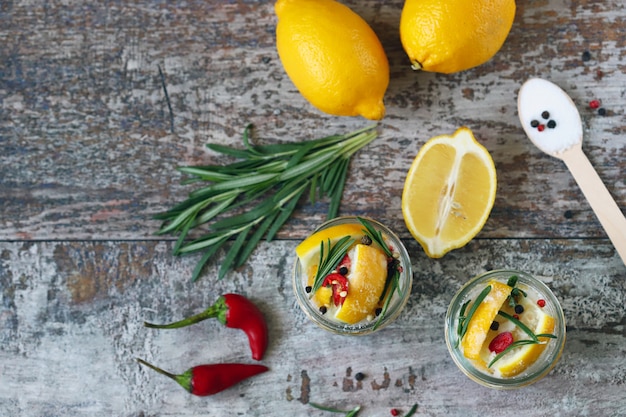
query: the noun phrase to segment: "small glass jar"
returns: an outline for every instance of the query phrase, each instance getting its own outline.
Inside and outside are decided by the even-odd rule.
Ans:
[[[365,335],[381,329],[396,319],[406,304],[411,292],[413,275],[409,255],[401,240],[390,230],[379,222],[366,218],[367,222],[383,235],[385,240],[393,250],[394,255],[399,261],[399,271],[398,288],[392,295],[386,311],[379,316],[372,317],[353,324],[345,323],[336,319],[329,314],[324,314],[311,300],[311,294],[307,292],[308,278],[303,272],[303,267],[298,257],[296,257],[293,276],[293,286],[297,301],[303,312],[315,323],[325,330],[338,334],[349,335]],[[313,233],[324,229],[343,224],[361,224],[356,216],[346,216],[333,219],[322,224]]]
[[[499,389],[512,389],[529,385],[541,379],[551,371],[559,360],[564,347],[566,336],[565,318],[561,306],[552,292],[543,282],[524,272],[513,270],[494,270],[474,277],[461,288],[453,298],[446,315],[445,324],[445,339],[450,354],[453,360],[462,372],[472,380],[484,386]],[[556,338],[544,339],[547,343],[535,361],[529,365],[521,372],[513,376],[505,377],[494,372],[483,363],[469,359],[465,357],[460,346],[459,331],[460,316],[469,315],[468,303],[476,299],[483,289],[492,281],[498,281],[506,285],[511,276],[517,276],[517,283],[516,287],[528,293],[528,297],[533,297],[532,301],[542,308],[543,312],[554,319],[554,329],[552,333]],[[501,322],[507,320],[499,317]],[[484,343],[490,343],[488,338]]]

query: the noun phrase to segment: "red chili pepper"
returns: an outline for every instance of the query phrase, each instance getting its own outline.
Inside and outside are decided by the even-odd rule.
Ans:
[[[180,385],[193,395],[202,396],[207,396],[215,394],[224,390],[246,379],[269,370],[266,366],[254,364],[244,364],[234,363],[201,365],[190,368],[182,374],[174,374],[163,370],[141,359],[137,358],[138,362],[174,380]]]
[[[342,259],[337,266],[337,271],[340,267],[344,267],[348,268],[348,271],[351,267],[351,259],[347,253]]]
[[[322,284],[324,286],[332,286],[333,296],[333,301],[335,306],[339,306],[342,305],[348,292],[348,279],[344,276],[338,273],[332,273],[326,276]]]
[[[250,300],[243,296],[238,294],[223,294],[214,304],[204,311],[198,314],[176,322],[161,325],[144,322],[145,327],[164,329],[170,329],[184,327],[211,318],[216,318],[227,327],[232,328],[240,329],[244,331],[248,337],[253,359],[257,360],[261,360],[266,350],[268,343],[268,331],[266,322],[262,313]]]

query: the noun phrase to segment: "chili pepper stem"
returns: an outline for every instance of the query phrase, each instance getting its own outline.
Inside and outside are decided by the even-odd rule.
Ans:
[[[149,328],[166,329],[173,329],[187,326],[212,318],[217,318],[222,324],[226,324],[226,314],[228,310],[228,306],[226,304],[224,296],[218,298],[215,303],[202,312],[178,321],[167,324],[157,324],[146,322],[144,322],[144,326]]]
[[[135,358],[139,363],[144,365],[152,369],[157,372],[170,378],[175,381],[185,389],[191,393],[191,377],[192,377],[190,372],[186,372],[182,374],[174,374],[166,371],[139,358]]]

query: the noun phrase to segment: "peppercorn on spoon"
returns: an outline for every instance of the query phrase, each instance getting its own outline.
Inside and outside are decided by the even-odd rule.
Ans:
[[[518,96],[518,115],[524,131],[531,141],[542,151],[564,161],[592,208],[625,265],[626,263],[626,219],[592,165],[582,150],[582,123],[576,106],[569,96],[558,86],[546,80],[532,77],[521,86]]]

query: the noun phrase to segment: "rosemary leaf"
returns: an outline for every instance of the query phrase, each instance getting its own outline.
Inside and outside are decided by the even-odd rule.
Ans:
[[[191,280],[195,282],[199,277],[201,273],[203,268],[210,258],[216,254],[217,252],[228,239],[228,236],[226,236],[221,239],[216,241],[213,245],[208,247],[208,248],[204,253],[201,258],[196,265],[192,274]]]
[[[557,339],[557,336],[553,334],[542,333],[540,334],[536,334],[537,338],[548,338]]]
[[[414,404],[404,417],[410,417],[414,415],[417,410],[418,406],[417,402],[416,404]]]
[[[506,348],[501,352],[498,354],[489,362],[488,367],[490,367],[497,361],[512,350],[520,346],[534,344],[539,344],[540,342],[536,340],[519,340],[514,342],[513,342]]]
[[[357,217],[357,218],[365,228],[365,231],[369,236],[372,240],[374,242],[384,251],[387,257],[392,258],[393,254],[385,242],[381,232],[373,227],[370,222],[361,217]]]
[[[238,259],[234,266],[237,268],[243,265],[252,252],[274,222],[276,218],[281,212],[277,210],[269,216],[264,219],[257,228],[252,235],[248,240],[245,246],[238,255]]]
[[[234,263],[238,253],[245,242],[245,240],[250,231],[251,226],[242,230],[229,250],[218,272],[218,280],[222,279],[228,271],[233,263]]]
[[[513,323],[532,338],[534,341],[538,341],[537,336],[534,332],[523,323],[519,320],[509,314],[505,312],[500,310],[497,314],[507,319]]]
[[[281,210],[280,214],[272,226],[267,232],[266,239],[268,242],[272,240],[278,231],[291,215],[295,209],[298,202],[306,187],[300,187],[293,195],[289,197],[289,201]]]
[[[333,218],[337,216],[341,199],[345,186],[345,182],[346,182],[349,164],[349,159],[344,159],[342,166],[342,170],[338,183],[337,181],[336,187],[329,195],[331,202],[328,209],[327,218]]]
[[[459,341],[464,337],[472,317],[478,307],[489,293],[492,289],[491,285],[487,285],[483,290],[478,296],[469,311],[467,315],[464,319],[460,335],[458,341]]]

